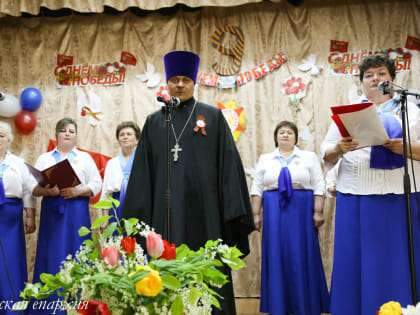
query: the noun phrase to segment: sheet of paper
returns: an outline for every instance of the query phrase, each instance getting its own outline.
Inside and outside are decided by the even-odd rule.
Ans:
[[[387,133],[378,114],[376,110],[376,106],[372,104],[372,105],[364,109],[357,111],[340,114],[338,116],[348,132],[355,140],[359,142],[358,148],[369,146],[383,145],[389,138]]]

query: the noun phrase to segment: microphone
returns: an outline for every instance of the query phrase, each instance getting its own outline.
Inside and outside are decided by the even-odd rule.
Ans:
[[[178,107],[180,104],[181,103],[179,98],[172,96],[171,97],[169,100],[167,100],[162,96],[158,96],[157,99],[157,101],[161,102],[170,107]]]
[[[0,101],[4,100],[5,96],[5,93],[4,93],[0,91]]]
[[[387,80],[388,81],[383,81],[378,84],[378,89],[382,91],[384,95],[392,93],[401,94],[407,96],[413,96],[417,99],[420,99],[420,91],[416,90],[414,90],[406,89],[392,82]],[[398,88],[393,88],[394,86]]]
[[[387,80],[385,81],[383,81],[378,84],[378,89],[382,91],[384,95],[389,94],[390,94],[391,90],[390,88],[389,90],[389,84],[391,83],[393,83]]]

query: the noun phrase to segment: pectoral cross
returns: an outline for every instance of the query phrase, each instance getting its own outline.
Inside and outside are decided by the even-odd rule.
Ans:
[[[171,152],[173,152],[174,153],[173,160],[175,162],[179,161],[178,160],[178,152],[182,151],[182,149],[178,144],[177,142],[172,150],[171,148]]]

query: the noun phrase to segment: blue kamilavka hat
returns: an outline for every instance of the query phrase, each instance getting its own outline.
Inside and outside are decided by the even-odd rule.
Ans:
[[[176,76],[186,76],[192,79],[195,83],[196,81],[200,60],[199,56],[189,51],[172,51],[164,56],[164,62],[166,77],[167,82],[171,77]]]

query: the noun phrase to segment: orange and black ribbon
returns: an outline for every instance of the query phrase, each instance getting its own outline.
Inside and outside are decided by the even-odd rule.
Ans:
[[[198,132],[201,128],[201,133],[206,136],[207,135],[205,127],[206,126],[205,121],[205,119],[203,115],[199,115],[197,119],[196,125],[194,129],[194,132]]]
[[[216,29],[211,38],[212,46],[220,52],[225,55],[234,56],[233,65],[227,68],[220,66],[216,61],[212,66],[216,73],[222,76],[231,76],[239,73],[243,56],[244,48],[244,36],[242,31],[239,27],[227,25]],[[228,32],[236,36],[237,38],[236,44],[234,48],[226,48],[221,45],[221,41],[225,32]]]

